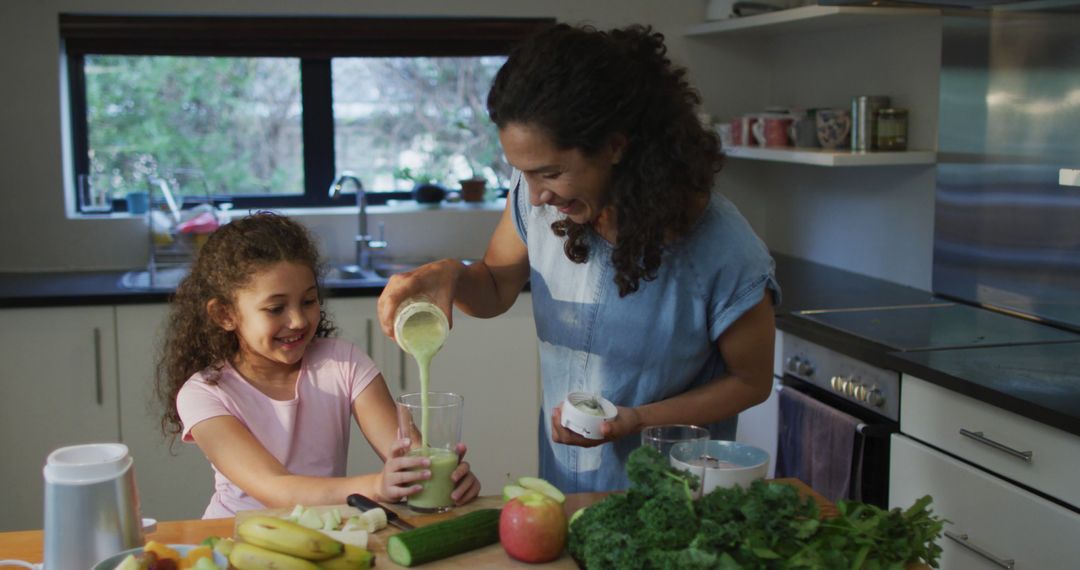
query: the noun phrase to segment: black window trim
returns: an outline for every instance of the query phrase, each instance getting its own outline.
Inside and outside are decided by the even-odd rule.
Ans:
[[[297,57],[301,61],[302,138],[303,144],[304,194],[285,196],[248,195],[214,196],[215,201],[231,201],[237,209],[341,206],[354,203],[350,195],[331,200],[326,192],[335,174],[330,62],[332,57],[463,56],[505,55],[516,41],[556,21],[552,18],[422,17],[359,17],[337,16],[301,17],[259,16],[145,16],[60,13],[59,28],[67,65],[75,180],[89,172],[88,141],[84,64],[86,55],[189,55],[255,57]],[[370,204],[410,198],[408,192],[370,193]],[[113,211],[126,211],[124,200],[114,200]]]

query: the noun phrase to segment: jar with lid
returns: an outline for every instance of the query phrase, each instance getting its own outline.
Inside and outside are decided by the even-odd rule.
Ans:
[[[908,110],[899,108],[882,108],[877,111],[877,125],[875,146],[877,150],[886,151],[901,151],[907,149]]]

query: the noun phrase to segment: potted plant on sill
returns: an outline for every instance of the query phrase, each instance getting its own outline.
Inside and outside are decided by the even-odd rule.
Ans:
[[[486,179],[475,174],[472,178],[458,180],[461,186],[461,191],[462,199],[466,202],[481,202],[485,200],[486,186]]]
[[[437,182],[437,177],[431,174],[424,172],[414,173],[410,167],[404,167],[394,170],[394,178],[413,181],[414,185],[412,191],[413,198],[419,203],[424,203],[429,204],[441,202],[446,196],[446,189]]]

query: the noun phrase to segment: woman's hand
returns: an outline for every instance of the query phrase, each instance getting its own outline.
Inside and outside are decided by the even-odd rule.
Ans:
[[[553,442],[584,447],[592,447],[604,444],[641,431],[640,419],[637,408],[616,406],[617,414],[615,418],[603,422],[601,426],[602,439],[597,440],[586,438],[566,428],[561,425],[561,406],[557,406],[552,410],[551,419],[551,433]]]
[[[430,459],[424,457],[407,455],[410,448],[410,440],[407,438],[397,439],[391,449],[391,455],[384,464],[379,485],[380,502],[394,503],[422,490],[422,486],[418,482],[431,478]]]
[[[423,294],[431,298],[433,303],[444,311],[452,327],[452,307],[455,296],[458,277],[465,268],[459,260],[445,259],[423,265],[411,271],[392,275],[379,298],[377,311],[383,334],[394,340],[394,317],[399,305],[410,297]]]
[[[477,497],[480,491],[480,482],[472,472],[469,463],[463,460],[465,454],[467,449],[464,443],[458,443],[457,448],[459,459],[459,464],[452,474],[451,478],[455,485],[455,490],[450,494],[456,505],[462,505],[472,500]]]

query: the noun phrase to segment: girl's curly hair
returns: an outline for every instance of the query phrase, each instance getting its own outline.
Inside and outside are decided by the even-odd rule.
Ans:
[[[611,256],[620,297],[637,291],[641,280],[651,281],[657,277],[666,239],[686,233],[694,218],[694,203],[711,191],[715,174],[720,170],[722,159],[718,137],[700,124],[697,114],[701,96],[689,85],[684,68],[675,65],[667,58],[663,35],[646,26],[635,25],[609,31],[559,24],[542,30],[514,49],[497,74],[488,95],[487,107],[491,119],[501,129],[514,122],[542,129],[560,149],[578,149],[590,156],[597,152],[616,134],[627,136],[628,146],[614,170],[610,201],[616,210],[617,240]],[[564,249],[568,259],[581,264],[588,258],[587,227],[565,219],[552,223],[553,233],[566,238]]]
[[[224,365],[236,355],[239,349],[239,342],[234,332],[225,330],[216,324],[207,311],[208,302],[216,298],[225,306],[233,306],[236,291],[249,283],[257,272],[279,262],[291,262],[309,267],[320,285],[319,297],[322,302],[321,278],[323,267],[315,241],[304,226],[284,216],[268,212],[259,212],[224,225],[214,232],[200,249],[189,274],[179,285],[172,300],[166,326],[164,342],[156,368],[156,394],[164,411],[161,424],[163,433],[172,440],[181,432],[182,426],[176,406],[176,397],[182,385],[196,372],[206,371],[209,382],[216,382]],[[315,337],[329,337],[336,330],[325,311],[321,311]]]

